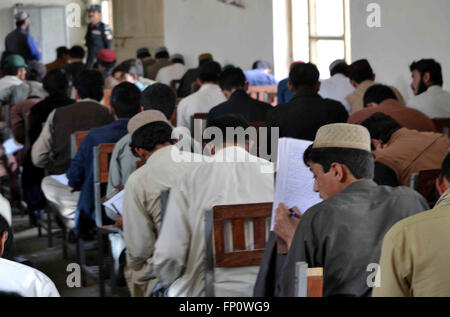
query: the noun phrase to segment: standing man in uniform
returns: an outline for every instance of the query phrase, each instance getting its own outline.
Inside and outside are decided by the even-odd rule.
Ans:
[[[101,12],[101,7],[98,5],[92,5],[88,10],[88,16],[90,21],[85,39],[86,41],[86,45],[88,49],[87,66],[89,69],[93,68],[97,58],[97,54],[103,49],[113,49],[112,39],[113,39],[112,33],[110,27],[106,24],[101,21],[102,17]]]
[[[15,30],[8,34],[5,40],[5,50],[8,52],[21,55],[27,63],[33,60],[39,61],[42,57],[41,51],[33,38],[29,33],[29,29],[30,21],[29,16],[26,12],[20,11],[15,16],[16,26]]]

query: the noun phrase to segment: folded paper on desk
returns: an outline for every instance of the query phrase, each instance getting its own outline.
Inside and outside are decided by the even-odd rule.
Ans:
[[[279,140],[278,151],[278,167],[276,179],[275,191],[271,227],[273,232],[276,210],[281,203],[285,204],[288,208],[298,207],[303,214],[306,211],[311,207],[322,201],[319,194],[314,191],[314,179],[309,167],[304,164],[303,159],[304,152],[313,142],[288,138],[283,138]]]
[[[123,215],[123,202],[124,194],[125,190],[122,190],[105,202],[104,201],[103,206],[112,210],[117,214],[122,215]]]

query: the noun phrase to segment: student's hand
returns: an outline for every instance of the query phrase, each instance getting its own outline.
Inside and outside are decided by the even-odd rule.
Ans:
[[[285,204],[280,204],[276,211],[274,230],[275,234],[286,242],[289,250],[296,230],[301,218],[301,213],[299,209],[295,207],[289,210]],[[295,217],[291,216],[291,212],[294,212],[297,216]]]
[[[109,229],[119,229],[123,230],[123,219],[121,215],[117,215],[115,219],[115,224],[113,225],[105,226],[102,228]]]

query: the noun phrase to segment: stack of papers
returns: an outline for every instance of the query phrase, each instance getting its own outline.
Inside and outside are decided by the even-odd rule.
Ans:
[[[298,207],[303,214],[311,207],[322,201],[319,194],[314,192],[314,180],[313,175],[307,166],[303,163],[303,156],[305,151],[313,142],[288,138],[283,138],[279,140],[278,153],[278,167],[276,179],[274,203],[272,217],[271,230],[273,232],[276,210],[281,203],[285,204],[289,208]]]
[[[104,203],[103,202],[103,206],[112,210],[117,214],[122,215],[123,215],[123,201],[125,190],[121,190],[121,191]]]

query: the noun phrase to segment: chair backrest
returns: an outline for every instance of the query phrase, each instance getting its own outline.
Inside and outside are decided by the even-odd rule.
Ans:
[[[277,104],[277,93],[278,89],[277,85],[271,85],[269,86],[255,86],[249,87],[248,92],[251,97],[260,101],[269,103],[274,106],[278,105]]]
[[[297,262],[295,272],[295,297],[323,297],[323,268],[308,268],[308,264],[305,262]]]
[[[191,135],[197,142],[201,142],[201,139],[204,131],[206,127],[206,122],[208,118],[208,113],[195,113],[191,118]]]
[[[110,143],[106,144],[101,144],[94,147],[93,152],[94,176],[94,190],[96,222],[98,228],[103,226],[102,217],[101,192],[101,184],[108,183],[109,175],[109,165],[110,157],[115,147],[115,143]]]
[[[411,180],[410,187],[414,189],[427,199],[427,201],[432,208],[439,198],[439,195],[436,188],[436,179],[441,175],[441,169],[433,169],[431,170],[423,170],[418,173],[411,174]]]
[[[438,119],[434,119],[432,120],[434,123],[437,129],[437,131],[445,135],[450,136],[450,118],[440,118]]]
[[[212,211],[207,211],[205,215],[205,238],[206,246],[205,267],[206,297],[214,296],[214,268],[231,268],[251,266],[259,266],[262,260],[268,236],[268,220],[272,214],[272,203],[262,203],[260,204],[237,205],[221,206],[215,206]],[[252,220],[253,224],[253,232],[254,250],[246,250],[245,220]],[[233,251],[226,253],[225,244],[224,226],[226,221],[231,221],[232,231]]]
[[[112,92],[112,89],[106,89],[104,90],[103,105],[106,107],[111,110],[110,100]]]
[[[71,135],[71,158],[73,159],[75,156],[83,140],[89,133],[89,131],[77,131],[72,134]]]

